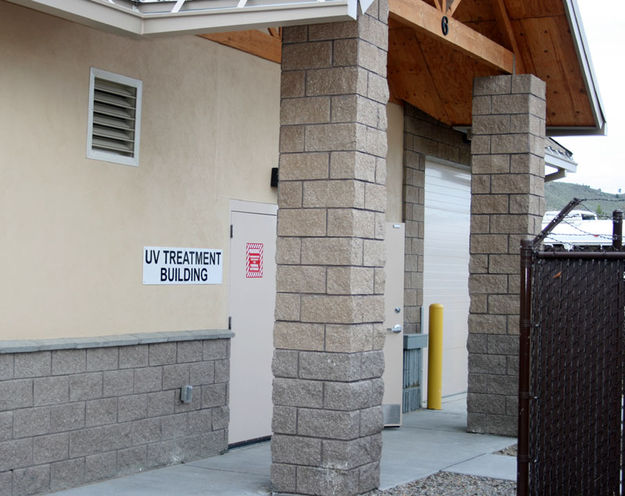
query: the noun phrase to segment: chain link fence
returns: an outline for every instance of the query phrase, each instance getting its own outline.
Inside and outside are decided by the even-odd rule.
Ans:
[[[612,248],[566,250],[547,247],[541,244],[549,236],[548,227],[535,240],[523,242],[521,269],[521,319],[519,389],[519,442],[517,494],[521,496],[576,495],[623,495],[625,491],[623,478],[625,446],[623,431],[625,367],[625,254],[622,250],[622,213],[615,216]]]

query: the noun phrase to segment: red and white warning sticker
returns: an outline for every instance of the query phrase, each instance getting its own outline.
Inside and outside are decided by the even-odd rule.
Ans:
[[[263,278],[263,243],[246,243],[246,278]]]

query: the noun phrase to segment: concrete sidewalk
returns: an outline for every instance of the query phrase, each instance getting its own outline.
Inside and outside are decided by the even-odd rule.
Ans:
[[[442,470],[446,471],[516,480],[516,458],[492,453],[517,442],[514,438],[466,433],[466,395],[443,399],[443,409],[439,411],[420,410],[403,416],[403,427],[384,430],[383,437],[383,446],[380,489],[384,489],[425,477]],[[233,449],[224,455],[164,468],[55,493],[56,496],[149,496],[159,495],[196,496],[222,496],[265,495],[270,494],[270,468],[271,458],[269,441],[249,446]]]

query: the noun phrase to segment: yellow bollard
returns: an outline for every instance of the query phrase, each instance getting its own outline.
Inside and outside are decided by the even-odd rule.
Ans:
[[[439,304],[431,304],[429,308],[429,328],[428,351],[428,378],[427,409],[441,410],[442,388],[442,365],[443,343],[443,305]]]

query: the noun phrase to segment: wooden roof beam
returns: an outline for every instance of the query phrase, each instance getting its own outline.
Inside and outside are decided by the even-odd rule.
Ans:
[[[274,28],[269,28],[269,34],[256,30],[251,30],[220,33],[201,34],[200,37],[237,49],[273,62],[281,63],[281,36],[278,31],[270,31]]]
[[[494,9],[499,25],[503,25],[504,29],[504,33],[510,47],[511,47],[514,54],[515,69],[515,73],[524,73],[525,71],[524,65],[520,53],[512,25],[503,0],[494,0]]]
[[[448,31],[446,36],[442,31],[442,13],[434,7],[420,0],[389,0],[390,17],[401,23],[437,39],[456,48],[474,59],[487,64],[492,67],[509,74],[513,74],[514,66],[514,53],[451,17],[447,19]]]

